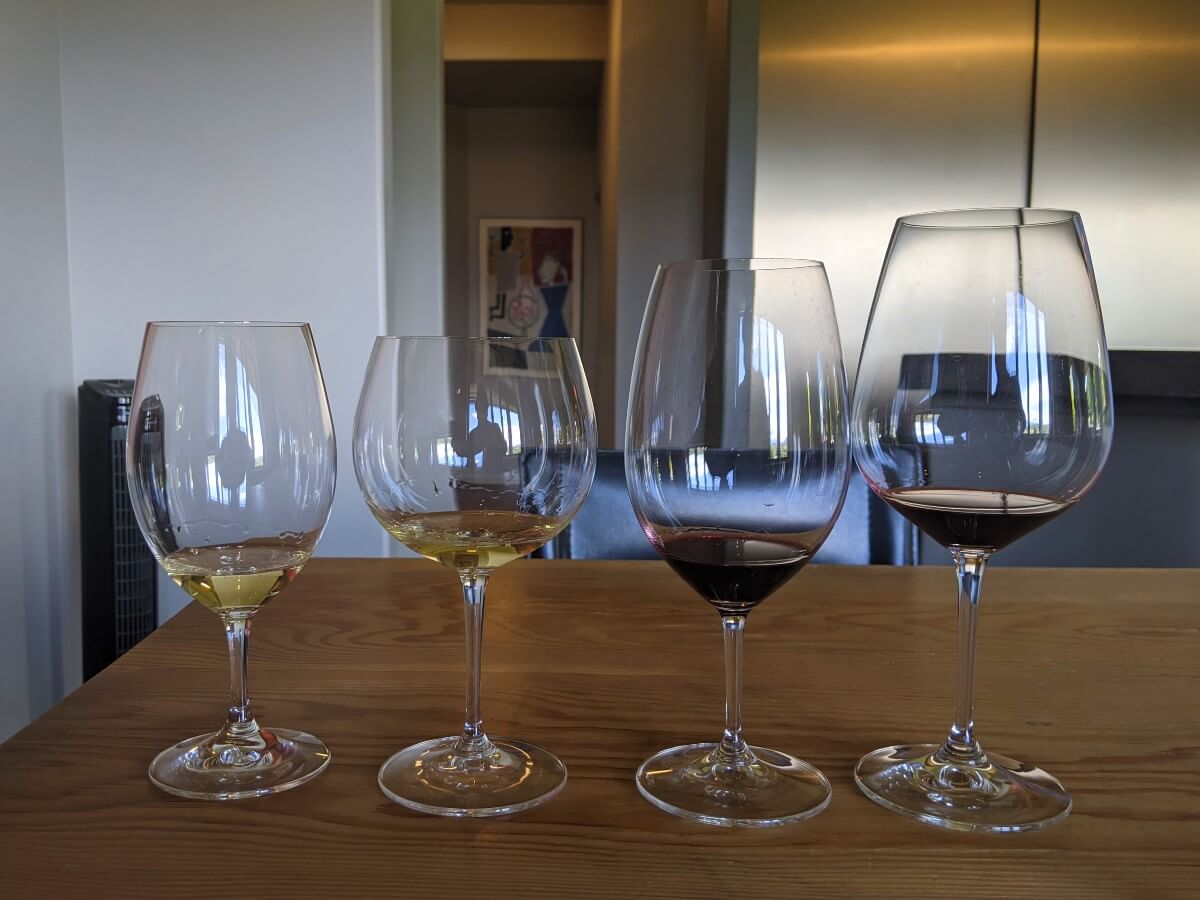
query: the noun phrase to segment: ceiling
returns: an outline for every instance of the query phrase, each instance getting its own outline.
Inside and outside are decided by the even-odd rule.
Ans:
[[[547,4],[554,5],[602,5],[607,4],[608,0],[444,0],[449,4],[460,4],[464,5],[473,4],[479,5],[502,4],[536,4],[543,5]]]

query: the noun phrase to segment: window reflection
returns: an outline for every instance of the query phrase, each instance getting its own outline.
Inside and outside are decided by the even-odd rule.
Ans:
[[[789,400],[784,340],[782,332],[767,319],[755,316],[751,321],[749,368],[746,361],[745,318],[739,321],[738,361],[738,384],[750,388],[750,396],[754,397],[761,386],[767,433],[767,446],[769,458],[774,459],[787,456],[789,452]],[[823,384],[818,384],[818,391],[823,392]],[[757,414],[757,409],[752,408],[751,415]]]
[[[1050,386],[1044,313],[1021,292],[1008,292],[1007,297],[1007,315],[1005,365],[1008,376],[1017,378],[1023,410],[1026,416],[1025,429],[1026,434],[1049,434],[1051,429],[1050,410]],[[995,393],[999,373],[991,372],[991,392]]]
[[[504,405],[494,405],[488,408],[488,418],[499,425],[504,434],[508,449],[508,455],[520,455],[522,448],[522,444],[519,415],[515,409]]]
[[[687,482],[690,489],[706,491],[714,491],[733,486],[725,483],[725,478],[712,474],[706,462],[707,447],[692,447],[687,450],[686,462],[687,470]],[[732,479],[732,472],[725,477]]]
[[[942,432],[939,425],[940,413],[921,413],[913,416],[913,421],[915,440],[918,444],[942,446],[949,446],[955,443],[954,435],[947,435]]]
[[[261,405],[244,363],[232,353],[226,340],[217,343],[218,383],[218,422],[217,447],[208,455],[205,468],[206,492],[210,502],[246,507],[248,487],[259,482],[254,473],[263,469],[266,462],[266,450],[263,438]],[[229,373],[232,362],[232,379]]]
[[[504,456],[518,456],[524,451],[519,412],[515,408],[501,401],[484,407],[482,421],[480,415],[480,404],[473,397],[467,405],[467,446],[477,451],[471,456],[462,455],[456,447],[466,449],[451,436],[437,438],[434,443],[434,453],[437,464],[450,467],[483,466],[484,452],[498,449],[499,441],[488,442],[489,446],[478,446],[483,432],[492,432],[502,440],[504,445]]]

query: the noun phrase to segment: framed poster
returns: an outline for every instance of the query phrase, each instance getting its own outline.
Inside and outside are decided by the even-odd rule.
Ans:
[[[480,335],[503,337],[579,337],[581,315],[582,219],[523,219],[489,218],[479,220]],[[529,354],[540,352],[536,339],[523,348],[495,349],[486,371],[496,373],[519,373],[530,369]]]

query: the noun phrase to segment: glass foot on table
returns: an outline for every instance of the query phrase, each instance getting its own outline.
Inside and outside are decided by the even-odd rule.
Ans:
[[[152,783],[165,792],[190,799],[213,800],[237,800],[264,796],[294,788],[314,778],[329,765],[331,754],[322,741],[310,734],[286,729],[256,728],[245,736],[231,737],[226,730],[191,738],[161,752],[151,763],[148,773]]]
[[[552,753],[528,743],[501,738],[489,739],[481,751],[465,752],[461,737],[447,737],[422,742],[400,751],[387,760],[379,771],[378,782],[383,793],[393,801],[419,812],[454,817],[480,817],[506,815],[535,807],[551,799],[561,791],[567,780],[566,766]]]
[[[637,771],[636,781],[639,792],[654,805],[671,814],[706,824],[733,827],[767,827],[793,823],[816,815],[828,805],[831,795],[829,783],[818,769],[788,754],[758,747],[748,747],[749,757],[741,763],[721,750],[717,743],[698,743],[664,750],[644,762]]]
[[[1061,783],[1046,771],[1002,756],[988,753],[982,766],[970,766],[941,758],[941,744],[892,745],[862,757],[855,769],[855,781],[866,796],[888,810],[934,826],[973,832],[1019,832],[1037,830],[1059,822],[1071,812],[1071,798]]]

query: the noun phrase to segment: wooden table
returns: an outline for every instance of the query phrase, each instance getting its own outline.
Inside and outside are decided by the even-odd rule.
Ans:
[[[890,815],[856,792],[850,773],[859,754],[897,740],[939,740],[948,724],[952,672],[953,580],[949,569],[811,568],[752,615],[747,633],[746,722],[750,739],[800,754],[826,772],[835,788],[831,808],[809,822],[763,831],[733,831],[690,824],[654,809],[638,796],[631,777],[640,761],[659,748],[718,735],[723,698],[717,617],[662,564],[522,561],[494,575],[489,598],[484,688],[489,730],[542,743],[567,761],[571,780],[549,805],[504,820],[453,820],[422,816],[386,801],[374,783],[381,760],[403,745],[456,731],[461,720],[461,603],[453,575],[423,561],[319,560],[256,622],[251,683],[261,721],[312,730],[333,748],[333,765],[313,783],[267,799],[228,804],[182,801],[160,794],[145,779],[148,760],[173,741],[218,725],[225,699],[224,647],[215,617],[194,606],[0,748],[0,898],[385,897],[591,898],[794,897],[1198,897],[1200,882],[1200,571],[991,570],[984,589],[979,666],[979,729],[985,745],[1045,765],[1072,789],[1076,809],[1065,823],[1040,834],[978,836],[941,831]]]

